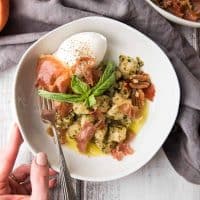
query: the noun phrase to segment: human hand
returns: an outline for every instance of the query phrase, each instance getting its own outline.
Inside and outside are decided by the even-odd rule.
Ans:
[[[20,132],[17,126],[18,125],[14,125],[9,143],[5,149],[0,152],[0,199],[3,200],[48,200],[48,190],[56,185],[56,178],[49,180],[49,176],[53,176],[56,175],[56,172],[48,167],[48,162],[46,154],[42,153],[38,153],[33,161],[31,165],[22,165],[16,169],[12,172],[15,161],[20,147],[23,142]],[[29,179],[30,175],[30,181],[25,181]]]

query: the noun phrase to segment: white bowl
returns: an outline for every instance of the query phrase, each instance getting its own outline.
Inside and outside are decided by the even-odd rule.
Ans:
[[[153,2],[151,1],[153,0],[147,0],[145,1],[149,3],[149,5],[150,5],[158,12],[163,16],[169,20],[175,23],[186,26],[195,28],[199,28],[200,26],[200,22],[195,22],[181,18],[161,8]]]
[[[14,91],[14,104],[16,116],[25,141],[33,154],[42,151],[47,153],[51,165],[56,169],[58,169],[55,146],[52,139],[46,133],[44,124],[41,121],[37,106],[36,93],[34,86],[35,78],[35,68],[38,57],[42,54],[46,54],[53,53],[64,39],[75,33],[87,31],[92,31],[100,33],[107,37],[108,43],[107,57],[117,63],[119,54],[124,54],[135,57],[140,56],[145,63],[144,70],[150,74],[156,88],[156,94],[154,102],[150,103],[149,116],[144,126],[136,138],[131,144],[135,150],[134,154],[126,157],[121,161],[117,161],[110,156],[94,157],[87,157],[65,147],[63,147],[64,153],[73,178],[90,181],[106,181],[119,178],[134,172],[147,163],[160,148],[167,137],[173,125],[177,115],[179,105],[180,93],[177,77],[173,68],[168,58],[156,44],[144,35],[136,30],[120,22],[108,18],[100,17],[86,17],[64,25],[52,31],[37,41],[28,49],[19,62],[16,77]]]

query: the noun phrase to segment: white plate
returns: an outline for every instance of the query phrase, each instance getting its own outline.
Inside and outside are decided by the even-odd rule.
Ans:
[[[156,88],[156,94],[154,102],[150,104],[149,115],[147,120],[144,126],[136,138],[132,145],[135,150],[134,154],[126,157],[121,161],[117,161],[110,156],[96,157],[89,157],[77,153],[65,147],[63,148],[70,171],[73,178],[90,181],[104,181],[116,179],[124,176],[136,171],[148,162],[152,157],[160,148],[167,137],[173,125],[177,115],[179,105],[180,91],[176,74],[168,58],[156,44],[144,35],[132,28],[122,23],[108,18],[100,17],[87,17],[72,22],[62,26],[52,31],[33,44],[26,52],[21,59],[19,63],[15,81],[14,94],[15,104],[14,104],[16,116],[25,141],[28,145],[30,149],[34,154],[41,151],[47,152],[51,165],[57,169],[57,160],[55,147],[51,138],[46,133],[44,126],[41,122],[39,112],[37,106],[36,95],[34,87],[35,77],[35,68],[38,57],[42,54],[46,54],[53,53],[64,39],[75,33],[86,31],[91,31],[98,32],[107,37],[108,43],[108,48],[107,57],[111,60],[118,62],[118,55],[123,54],[134,57],[139,55],[145,63],[144,70],[150,74]]]
[[[195,22],[181,18],[159,7],[159,6],[152,2],[152,0],[147,0],[145,1],[149,3],[149,5],[150,5],[158,12],[163,16],[169,20],[178,24],[190,27],[199,28],[200,26],[200,22]]]

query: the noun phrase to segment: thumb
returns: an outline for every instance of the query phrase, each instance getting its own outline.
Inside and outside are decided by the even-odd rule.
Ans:
[[[47,156],[45,153],[39,153],[35,156],[37,157],[32,161],[31,170],[31,174],[30,178],[31,178],[32,191],[31,200],[48,200],[48,188],[49,174],[49,170]]]

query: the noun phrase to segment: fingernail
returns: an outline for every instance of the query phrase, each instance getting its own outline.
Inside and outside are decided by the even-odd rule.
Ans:
[[[42,152],[41,152],[37,154],[36,157],[36,163],[41,166],[46,166],[48,162],[46,154]]]

